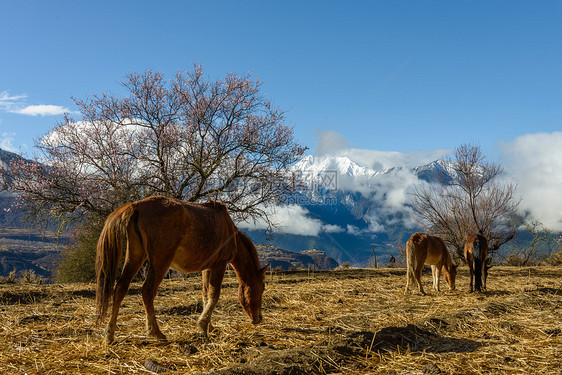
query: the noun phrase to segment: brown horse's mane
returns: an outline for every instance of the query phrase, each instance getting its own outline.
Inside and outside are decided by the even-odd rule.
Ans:
[[[260,270],[261,266],[257,252],[255,250],[255,246],[252,240],[244,233],[238,229],[238,240],[241,241],[245,250],[248,254],[248,257],[254,268],[254,270]],[[240,247],[237,248],[240,249]],[[254,249],[254,251],[251,250]]]

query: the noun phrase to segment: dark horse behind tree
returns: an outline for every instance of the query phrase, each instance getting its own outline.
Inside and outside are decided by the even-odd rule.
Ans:
[[[202,271],[203,310],[198,320],[198,325],[205,335],[209,331],[211,315],[219,297],[226,266],[230,263],[236,272],[239,282],[238,297],[241,305],[255,325],[262,321],[261,305],[265,273],[268,267],[261,268],[255,247],[251,240],[236,228],[224,204],[213,202],[198,204],[162,197],[151,197],[135,202],[122,205],[108,216],[98,242],[96,263],[98,322],[103,322],[109,306],[109,300],[113,297],[111,315],[106,332],[106,343],[113,342],[119,308],[133,278],[137,274],[144,262],[148,259],[148,273],[142,288],[142,297],[146,315],[146,327],[148,335],[161,340],[166,340],[157,323],[154,310],[154,299],[160,284],[169,268],[184,272]],[[117,272],[123,253],[122,247],[125,234],[127,241],[123,269],[116,285]]]
[[[474,234],[467,237],[464,249],[464,255],[470,270],[470,292],[476,291],[480,292],[486,289],[486,281],[489,267],[487,263],[488,249],[487,239],[481,234]]]

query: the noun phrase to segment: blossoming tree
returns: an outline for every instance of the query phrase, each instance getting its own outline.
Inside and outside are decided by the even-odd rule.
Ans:
[[[295,141],[292,128],[285,123],[284,112],[273,105],[260,90],[261,83],[250,75],[228,74],[224,79],[213,81],[206,79],[201,66],[194,66],[192,70],[178,73],[167,80],[162,73],[151,71],[127,74],[122,83],[124,96],[105,93],[82,99],[74,99],[81,117],[77,120],[69,115],[36,143],[39,154],[30,162],[20,158],[2,171],[12,190],[18,193],[27,212],[34,216],[56,218],[60,223],[88,217],[102,219],[120,204],[152,195],[162,195],[190,201],[220,200],[227,204],[231,212],[241,219],[264,214],[263,205],[274,202],[289,189],[283,171],[303,155],[305,148]]]

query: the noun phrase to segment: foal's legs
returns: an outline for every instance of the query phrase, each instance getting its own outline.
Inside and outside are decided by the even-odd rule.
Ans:
[[[413,278],[413,270],[411,269],[409,264],[407,264],[406,275],[406,285],[404,293],[405,295],[408,293],[410,282]]]
[[[432,265],[431,265],[433,280],[433,290],[439,292],[440,290],[439,284],[440,280],[441,268],[440,266]]]
[[[220,265],[208,270],[204,270],[202,274],[203,282],[203,310],[197,322],[198,325],[204,335],[207,336],[210,326],[211,315],[216,305],[220,295],[221,286],[226,268],[226,264]]]
[[[129,288],[130,283],[135,275],[137,274],[145,260],[145,255],[141,245],[134,236],[129,236],[129,238],[126,255],[122,272],[114,291],[111,316],[106,329],[106,343],[111,344],[114,340],[114,334],[116,327],[117,316],[121,304]]]

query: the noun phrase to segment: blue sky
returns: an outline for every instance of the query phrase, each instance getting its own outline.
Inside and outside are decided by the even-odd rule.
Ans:
[[[263,83],[262,90],[287,112],[288,122],[294,126],[296,137],[314,152],[322,132],[337,132],[349,147],[402,152],[443,148],[450,149],[464,142],[477,142],[493,155],[501,144],[531,133],[560,131],[562,115],[562,2],[554,1],[354,1],[348,2],[304,1],[220,1],[199,2],[187,1],[24,1],[3,2],[0,15],[0,146],[32,155],[34,139],[47,133],[61,117],[59,111],[75,111],[71,96],[80,98],[102,92],[120,93],[119,82],[127,72],[152,69],[171,74],[201,63],[211,79],[223,77],[227,72],[254,73]]]

